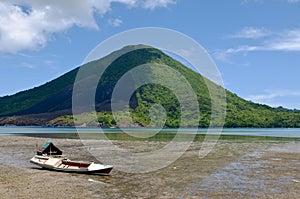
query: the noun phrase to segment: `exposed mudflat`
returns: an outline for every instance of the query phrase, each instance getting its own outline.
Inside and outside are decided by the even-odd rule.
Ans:
[[[68,158],[76,160],[89,160],[97,162],[96,158],[91,155],[78,139],[58,139],[9,136],[0,136],[0,198],[118,198],[299,198],[300,192],[300,142],[270,142],[222,141],[217,144],[209,155],[202,159],[198,157],[201,142],[194,142],[186,152],[176,161],[170,165],[154,172],[139,174],[125,173],[114,169],[109,176],[75,174],[43,170],[29,163],[29,159],[34,155],[36,141],[41,145],[47,141],[51,141],[61,149]],[[162,147],[166,142],[126,141],[113,141],[118,146],[139,152],[147,151]]]

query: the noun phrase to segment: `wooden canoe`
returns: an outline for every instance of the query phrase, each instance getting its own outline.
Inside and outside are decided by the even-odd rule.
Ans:
[[[30,162],[41,167],[45,169],[57,171],[68,172],[80,173],[95,174],[99,174],[108,175],[111,171],[113,167],[114,166],[103,164],[97,164],[93,162],[73,161],[70,160],[62,157],[56,157],[40,155],[36,155],[32,158],[31,158]]]

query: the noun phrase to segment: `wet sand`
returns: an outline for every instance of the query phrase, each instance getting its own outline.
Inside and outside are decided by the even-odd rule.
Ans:
[[[76,160],[88,160],[97,161],[86,149],[78,139],[59,139],[7,136],[0,136],[0,198],[110,198],[299,198],[300,192],[300,142],[269,142],[225,141],[220,141],[209,155],[202,159],[197,156],[202,142],[194,142],[181,158],[165,168],[150,173],[140,174],[133,174],[121,172],[115,169],[111,172],[110,176],[89,175],[55,172],[41,169],[29,163],[29,159],[34,155],[36,141],[41,145],[47,141],[51,141],[61,149],[68,158]],[[126,148],[132,147],[147,151],[150,145],[153,149],[167,143],[161,142],[123,141],[114,141],[118,146]]]

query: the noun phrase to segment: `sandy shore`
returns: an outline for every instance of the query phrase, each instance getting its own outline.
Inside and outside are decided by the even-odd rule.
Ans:
[[[169,166],[154,172],[142,174],[129,174],[114,169],[110,176],[88,175],[66,173],[49,171],[40,169],[29,163],[29,159],[34,155],[36,142],[42,144],[47,141],[51,141],[64,151],[65,155],[71,159],[98,161],[86,149],[78,139],[55,139],[9,136],[0,136],[0,192],[1,198],[115,198],[299,198],[300,192],[300,142],[270,142],[222,141],[217,144],[214,149],[207,157],[201,159],[197,156],[202,143],[198,142],[193,143],[183,156]],[[150,146],[158,147],[166,143],[132,141],[114,141],[119,147],[135,147],[141,150],[146,150]]]

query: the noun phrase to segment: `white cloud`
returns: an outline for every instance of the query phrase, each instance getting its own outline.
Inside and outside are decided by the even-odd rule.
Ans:
[[[243,45],[226,49],[220,50],[220,49],[215,51],[214,53],[214,57],[220,61],[229,62],[229,57],[234,54],[241,53],[245,53],[257,51],[281,51],[296,52],[300,52],[300,29],[293,29],[291,30],[285,30],[277,33],[273,32],[273,33],[269,32],[268,35],[264,34],[264,39],[260,40],[256,43],[252,41],[251,43],[255,43],[253,44]],[[244,29],[239,33],[245,33],[244,35],[240,34],[239,37],[238,37],[236,33],[235,36],[231,36],[231,38],[244,38],[250,38],[250,34],[246,34],[244,30],[246,29]],[[252,33],[253,39],[255,34],[256,33]]]
[[[246,27],[237,33],[231,36],[233,38],[239,38],[252,39],[256,39],[267,36],[271,34],[271,32],[263,28],[247,27]]]
[[[223,62],[232,64],[232,62],[229,58],[228,52],[227,54],[226,51],[222,50],[215,50],[217,51],[213,52],[212,53],[216,60],[222,61]]]
[[[176,0],[144,0],[143,3],[143,7],[149,9],[153,9],[157,7],[166,7],[170,4],[175,4],[176,2]]]
[[[241,3],[242,5],[252,3],[262,3],[265,1],[263,0],[242,0]]]
[[[298,100],[300,96],[300,91],[298,90],[289,90],[284,89],[280,90],[266,90],[264,94],[252,95],[251,95],[245,98],[252,101],[263,104],[267,104],[274,107],[282,106],[288,108],[294,109],[295,108],[299,109],[300,107],[299,100]]]
[[[243,45],[245,46],[240,46],[236,48],[230,48],[225,51],[227,53],[235,53],[244,52],[255,51],[262,50],[265,48],[262,46],[253,46]]]
[[[35,67],[35,66],[29,63],[24,62],[20,64],[23,65],[21,66],[29,69],[34,69]]]
[[[103,15],[110,11],[112,3],[119,3],[131,8],[136,7],[140,7],[148,9],[153,9],[159,7],[166,7],[170,4],[174,4],[175,0],[88,0],[84,1],[80,0],[54,0],[50,1],[32,0],[2,0],[0,3],[0,52],[15,53],[24,50],[34,50],[45,46],[48,41],[52,39],[54,33],[63,32],[74,26],[96,29],[98,29],[98,25],[94,18],[94,14]],[[118,20],[113,24],[118,25],[122,24],[121,20]]]
[[[292,30],[287,30],[280,33],[278,37],[271,40],[266,43],[268,44],[266,44],[269,50],[289,51],[300,51],[300,29],[296,29]]]
[[[252,101],[262,101],[273,100],[280,97],[285,97],[300,96],[300,91],[288,90],[278,90],[274,91],[266,91],[266,93],[265,94],[253,95],[248,96],[247,99],[251,100]]]
[[[121,19],[117,18],[113,19],[109,19],[108,22],[111,26],[116,27],[118,27],[122,25],[123,21]]]

